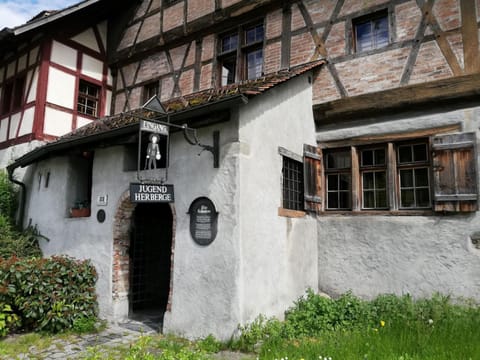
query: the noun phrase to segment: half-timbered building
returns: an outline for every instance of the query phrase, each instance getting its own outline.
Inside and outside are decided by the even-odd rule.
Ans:
[[[5,147],[21,139],[32,140],[35,128],[59,138],[16,159],[7,169],[12,175],[27,166],[23,185],[26,195],[23,222],[35,224],[51,240],[42,244],[45,254],[63,253],[92,259],[99,273],[98,289],[101,314],[116,321],[147,314],[163,319],[163,329],[194,337],[212,333],[224,339],[231,336],[239,323],[247,323],[260,313],[277,316],[309,287],[334,295],[347,291],[368,298],[380,293],[411,294],[418,297],[438,292],[480,299],[480,218],[478,214],[478,158],[476,150],[480,115],[477,92],[480,84],[479,35],[480,4],[473,0],[377,0],[373,1],[343,0],[142,0],[115,13],[99,12],[108,26],[92,15],[108,7],[105,1],[85,1],[78,4],[95,22],[74,32],[62,19],[74,19],[64,10],[31,23],[43,29],[49,22],[69,35],[52,38],[46,48],[31,56],[36,44],[3,62],[0,135],[7,125]],[[82,104],[82,91],[94,85],[101,95],[96,112],[90,114],[89,95]],[[37,95],[16,97],[16,83],[23,75]],[[59,93],[46,90],[58,83],[71,90]],[[44,114],[36,123],[37,108]]]

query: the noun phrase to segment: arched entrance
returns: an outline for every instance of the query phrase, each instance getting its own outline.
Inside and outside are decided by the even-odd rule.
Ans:
[[[122,195],[115,215],[113,241],[112,284],[113,316],[115,320],[120,321],[128,317],[139,318],[156,318],[163,317],[164,312],[170,310],[171,304],[173,264],[173,255],[175,231],[175,212],[173,204],[162,203],[150,204],[135,204],[130,201],[130,195],[128,191]]]
[[[170,290],[172,230],[172,213],[169,205],[164,203],[138,204],[135,209],[133,215],[130,251],[130,272],[129,313],[130,317],[155,316],[163,315],[167,308]]]

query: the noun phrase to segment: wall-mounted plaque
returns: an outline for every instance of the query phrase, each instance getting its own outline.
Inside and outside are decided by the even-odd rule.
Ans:
[[[190,233],[195,242],[201,245],[208,245],[215,240],[217,232],[217,222],[218,214],[212,201],[205,197],[200,197],[193,201],[189,208],[190,220]]]
[[[174,189],[173,185],[169,184],[158,184],[136,183],[130,183],[130,198],[131,202],[138,203],[147,203],[170,202],[174,202]]]

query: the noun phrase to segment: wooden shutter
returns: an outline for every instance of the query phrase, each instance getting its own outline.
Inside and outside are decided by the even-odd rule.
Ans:
[[[304,196],[305,210],[317,213],[322,210],[322,176],[323,172],[322,165],[322,153],[321,149],[315,146],[304,144]]]
[[[470,212],[478,210],[477,178],[476,137],[476,133],[462,133],[458,134],[453,134],[437,136],[433,138],[433,163],[434,185],[434,211],[460,212]]]

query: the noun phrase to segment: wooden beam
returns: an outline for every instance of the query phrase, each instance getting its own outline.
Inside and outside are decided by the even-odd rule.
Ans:
[[[476,13],[476,6],[474,0],[460,0],[462,25],[461,28],[463,40],[464,62],[464,66],[466,74],[477,72],[480,70],[479,51],[479,41],[477,24]]]
[[[435,103],[435,106],[443,105],[442,101],[467,99],[480,95],[480,74],[471,74],[419,84],[412,85],[336,100],[326,103],[318,104],[313,106],[315,121],[320,125],[348,118],[355,119],[371,115],[376,115],[400,108],[405,111],[414,106],[431,103]]]

